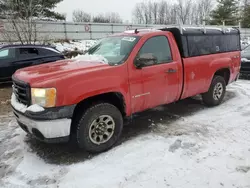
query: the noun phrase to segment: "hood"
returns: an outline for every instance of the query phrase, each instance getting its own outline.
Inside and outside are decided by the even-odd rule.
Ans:
[[[74,73],[74,74],[78,72],[82,74],[83,73],[96,70],[102,69],[105,67],[109,67],[109,65],[108,64],[101,61],[88,61],[73,59],[75,60],[64,60],[51,63],[47,63],[42,65],[33,66],[18,70],[14,75],[16,78],[23,81],[31,84],[37,82],[50,81],[54,81],[59,78],[64,78],[66,75]]]

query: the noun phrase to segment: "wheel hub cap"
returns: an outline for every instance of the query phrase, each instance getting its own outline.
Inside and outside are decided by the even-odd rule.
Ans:
[[[217,83],[214,88],[213,94],[213,98],[216,100],[219,100],[221,97],[223,93],[223,87],[222,83]]]
[[[110,139],[113,135],[114,134],[115,124],[114,120],[111,116],[107,115],[103,115],[101,116],[100,116],[93,121],[90,126],[89,135],[90,140],[95,144],[101,144],[105,143],[110,140]]]

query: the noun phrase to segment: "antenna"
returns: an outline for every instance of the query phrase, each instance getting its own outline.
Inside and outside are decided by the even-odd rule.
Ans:
[[[134,33],[137,34],[139,33],[138,29],[135,29]]]

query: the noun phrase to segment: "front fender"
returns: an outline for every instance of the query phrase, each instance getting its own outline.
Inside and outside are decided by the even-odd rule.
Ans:
[[[62,80],[60,85],[64,85],[58,88],[58,99],[57,104],[58,106],[71,105],[77,104],[85,99],[102,94],[106,93],[115,92],[122,94],[126,104],[126,113],[129,114],[130,112],[128,107],[130,106],[130,101],[129,86],[126,71],[118,69],[113,70],[102,70],[99,75],[98,72],[89,74],[80,75],[73,78],[69,80],[69,79]]]

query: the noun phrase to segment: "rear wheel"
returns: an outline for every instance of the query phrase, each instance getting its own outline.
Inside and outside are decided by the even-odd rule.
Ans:
[[[114,105],[107,103],[99,103],[87,109],[80,119],[77,123],[76,128],[76,135],[75,133],[77,145],[81,148],[93,153],[102,152],[111,148],[118,140],[121,134],[123,127],[123,118],[121,112]]]
[[[222,76],[218,76],[216,75],[213,79],[210,87],[208,92],[203,94],[202,97],[204,103],[208,106],[217,106],[217,105],[221,104],[222,101],[225,95],[226,89],[226,84],[225,80]]]

